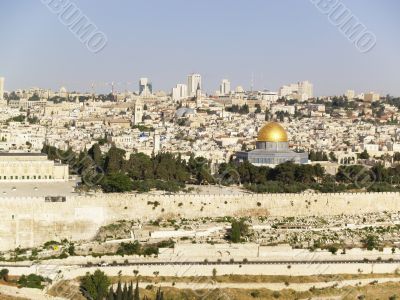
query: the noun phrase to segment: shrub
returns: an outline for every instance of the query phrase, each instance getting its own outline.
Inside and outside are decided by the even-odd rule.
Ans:
[[[43,289],[45,287],[41,284],[47,280],[43,277],[39,275],[34,274],[30,274],[27,276],[23,275],[19,278],[17,282],[20,287],[35,288],[39,289]]]
[[[217,274],[217,272],[216,268],[213,268],[212,273],[213,278],[215,278]]]
[[[329,245],[328,247],[328,251],[332,253],[332,254],[336,254],[338,250],[339,249],[337,245]]]
[[[0,279],[6,281],[8,281],[9,270],[7,269],[1,269],[0,272]]]
[[[258,298],[260,295],[260,291],[256,290],[257,291],[253,291],[250,293],[251,297],[256,298]]]
[[[281,295],[279,291],[274,291],[272,294],[273,297],[277,299],[278,297],[279,299]]]

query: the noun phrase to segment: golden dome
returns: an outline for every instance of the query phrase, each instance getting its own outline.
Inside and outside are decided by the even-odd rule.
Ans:
[[[257,140],[260,142],[288,142],[288,139],[287,134],[284,128],[278,123],[274,122],[270,122],[263,126],[260,131],[259,131]]]

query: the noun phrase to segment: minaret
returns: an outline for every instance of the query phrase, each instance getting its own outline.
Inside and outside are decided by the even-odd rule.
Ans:
[[[196,92],[196,107],[200,108],[202,105],[202,93],[200,85],[200,84],[199,82]]]
[[[154,155],[157,155],[160,151],[160,136],[157,131],[154,132],[153,143],[153,151]]]

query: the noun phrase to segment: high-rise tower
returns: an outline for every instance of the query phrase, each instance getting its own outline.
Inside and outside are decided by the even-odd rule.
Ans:
[[[147,78],[140,78],[139,83],[139,95],[144,97],[149,96],[151,95],[153,91],[152,89],[152,85],[151,81]]]
[[[188,76],[188,96],[191,97],[195,97],[198,86],[200,86],[200,90],[202,87],[202,82],[201,75],[199,74],[192,74]]]

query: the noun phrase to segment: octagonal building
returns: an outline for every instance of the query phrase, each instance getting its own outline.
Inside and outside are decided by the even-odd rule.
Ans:
[[[304,164],[308,163],[308,153],[298,153],[289,149],[288,138],[286,131],[278,122],[269,122],[260,129],[256,144],[256,149],[248,152],[236,152],[236,161],[248,161],[254,165],[259,166],[274,166],[289,161],[300,164]]]

